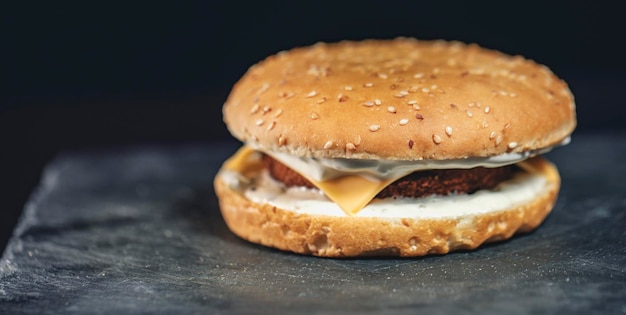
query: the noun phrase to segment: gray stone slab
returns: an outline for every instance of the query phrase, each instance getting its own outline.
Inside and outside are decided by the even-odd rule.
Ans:
[[[575,136],[572,143],[549,154],[562,172],[563,186],[558,203],[544,224],[535,232],[473,251],[410,259],[324,259],[281,252],[248,243],[232,235],[223,223],[212,187],[212,179],[221,162],[236,149],[235,143],[157,147],[125,148],[64,154],[51,162],[44,172],[41,183],[30,200],[0,262],[0,313],[86,313],[101,314],[124,313],[328,313],[332,314],[365,313],[470,313],[485,314],[626,313],[626,142],[619,137],[602,135],[592,136]]]

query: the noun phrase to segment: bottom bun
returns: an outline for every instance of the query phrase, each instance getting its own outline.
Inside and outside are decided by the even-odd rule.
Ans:
[[[523,167],[536,176],[543,176],[542,185],[533,196],[495,210],[474,209],[470,211],[460,211],[459,215],[429,216],[422,217],[412,214],[405,217],[331,215],[282,209],[268,202],[253,201],[246,196],[246,187],[263,175],[263,171],[232,176],[233,171],[222,169],[216,177],[214,183],[224,220],[233,233],[251,242],[296,253],[327,257],[383,256],[421,256],[429,254],[444,254],[451,251],[473,249],[484,243],[507,239],[516,233],[528,232],[537,227],[550,212],[557,198],[560,185],[560,178],[556,167],[542,158],[534,158]],[[501,193],[500,188],[479,192],[484,195]],[[420,198],[416,198],[415,212],[420,212]],[[443,200],[447,196],[439,196]]]

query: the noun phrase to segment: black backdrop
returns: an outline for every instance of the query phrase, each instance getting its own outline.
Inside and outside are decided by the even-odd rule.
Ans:
[[[221,121],[221,106],[232,85],[250,65],[275,52],[320,41],[408,36],[426,39],[444,38],[476,43],[512,54],[520,54],[545,64],[569,83],[577,99],[580,132],[625,131],[623,122],[626,60],[622,46],[626,24],[621,8],[604,1],[394,1],[314,1],[264,2],[232,1],[162,2],[156,1],[117,3],[109,1],[62,4],[50,2],[1,5],[0,55],[2,82],[0,88],[0,249],[5,244],[28,196],[37,184],[43,166],[59,152],[126,145],[224,141],[232,141]]]

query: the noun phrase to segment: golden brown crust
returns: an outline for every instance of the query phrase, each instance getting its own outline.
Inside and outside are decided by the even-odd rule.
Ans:
[[[223,109],[224,119],[231,133],[242,141],[258,145],[261,149],[289,153],[300,156],[402,159],[453,159],[471,156],[488,156],[548,147],[559,143],[573,131],[576,121],[573,96],[565,83],[544,66],[518,56],[509,56],[499,52],[457,42],[430,41],[400,38],[393,40],[374,40],[315,45],[276,54],[252,67],[234,87]]]
[[[260,204],[250,201],[242,194],[228,185],[221,176],[217,176],[214,183],[224,219],[231,230],[240,237],[255,243],[297,253],[328,257],[383,256],[420,256],[430,254],[444,254],[454,250],[473,249],[486,242],[508,239],[516,232],[527,232],[538,226],[550,212],[557,197],[560,181],[557,169],[545,160],[535,159],[531,166],[535,171],[545,176],[549,184],[547,189],[530,202],[497,212],[469,215],[456,218],[415,220],[400,217],[395,220],[369,217],[344,217],[307,215],[277,208],[268,204]]]

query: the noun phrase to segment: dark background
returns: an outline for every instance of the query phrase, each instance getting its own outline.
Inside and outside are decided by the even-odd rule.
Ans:
[[[322,41],[409,36],[425,39],[453,39],[475,43],[511,54],[521,54],[546,65],[568,82],[577,99],[579,126],[576,132],[625,132],[626,126],[623,122],[626,61],[623,46],[625,25],[622,7],[607,1],[489,1],[387,1],[318,1],[264,2],[227,1],[179,2],[86,2],[68,5],[49,2],[1,5],[0,58],[0,250],[4,246],[29,195],[37,185],[44,164],[62,151],[150,144],[232,141],[221,121],[221,107],[231,87],[249,66],[278,51]]]

